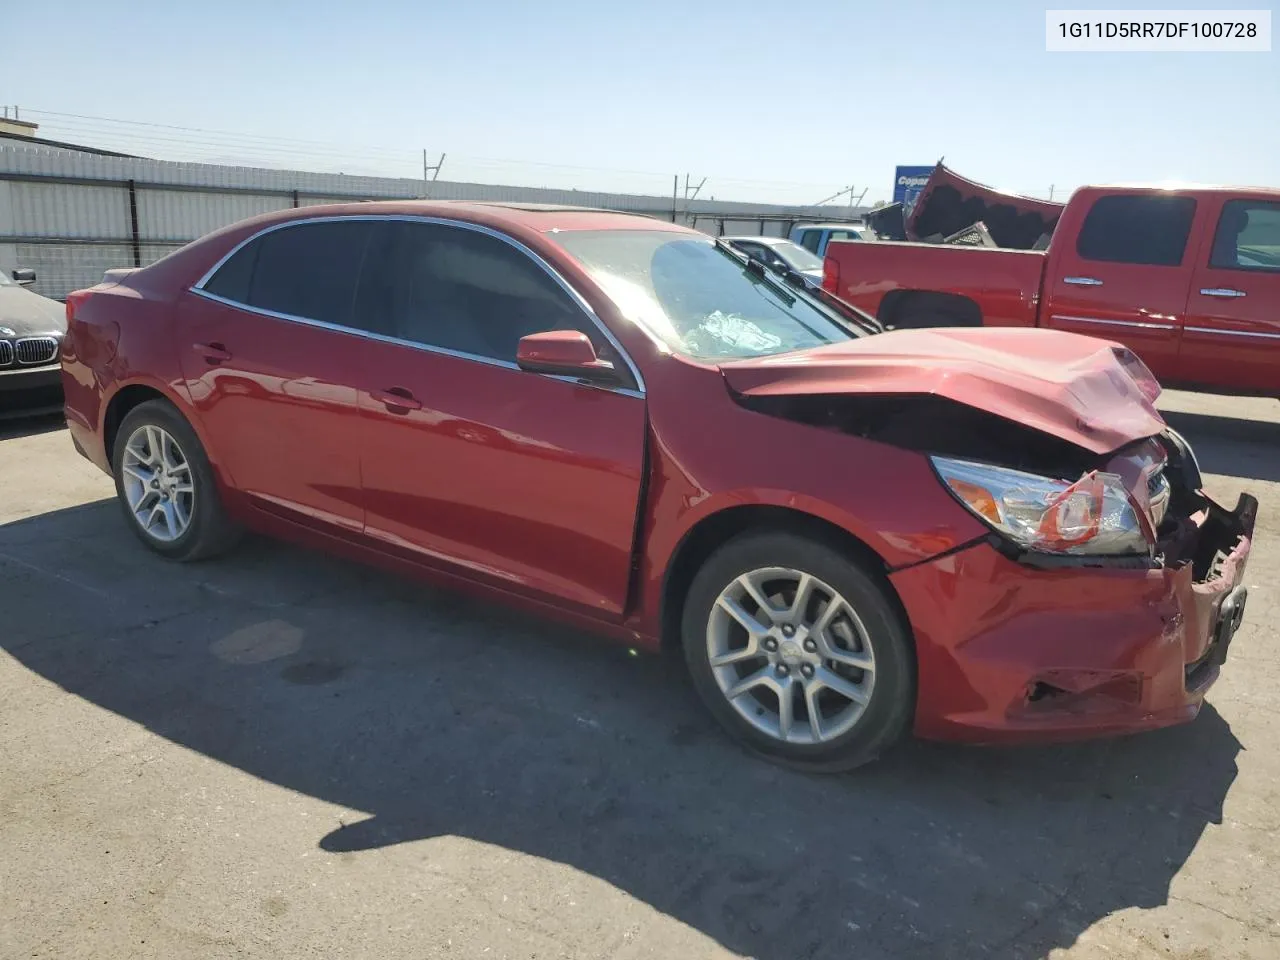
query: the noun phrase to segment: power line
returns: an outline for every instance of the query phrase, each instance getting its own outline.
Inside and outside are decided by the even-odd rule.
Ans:
[[[250,133],[28,108],[22,112],[65,140],[82,140],[131,153],[154,152],[159,158],[196,162],[275,166],[311,162],[330,167],[373,166],[384,172],[365,175],[383,175],[394,169],[401,178],[415,179],[420,148],[361,145]],[[644,178],[648,185],[638,191],[634,182],[629,192],[659,193],[668,174],[652,171],[581,165],[524,159],[449,154],[456,179],[475,178],[480,170],[503,171],[527,181],[540,179],[530,173],[537,170],[573,177],[584,174],[615,180],[609,190],[627,192],[616,182],[619,178]],[[812,182],[715,177],[721,188],[738,186],[777,193],[815,192],[822,187]],[[686,183],[686,201],[696,198],[701,185]],[[803,202],[799,196],[789,202]]]

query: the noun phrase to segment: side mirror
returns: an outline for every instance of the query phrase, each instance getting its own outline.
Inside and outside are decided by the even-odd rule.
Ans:
[[[573,377],[593,381],[613,381],[617,379],[613,364],[598,357],[589,338],[581,331],[559,330],[532,334],[521,338],[518,343],[516,361],[520,368],[528,371]]]
[[[34,269],[14,269],[12,272],[12,278],[15,283],[24,286],[28,286],[34,283],[36,279],[36,274]]]

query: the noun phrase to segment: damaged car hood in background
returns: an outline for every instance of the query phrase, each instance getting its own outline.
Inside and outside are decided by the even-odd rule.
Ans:
[[[796,395],[936,395],[1031,427],[1101,454],[1165,430],[1163,419],[1116,356],[1117,346],[1087,336],[1040,329],[948,328],[892,332],[799,352],[722,363],[721,370],[730,389],[742,395],[757,397]]]

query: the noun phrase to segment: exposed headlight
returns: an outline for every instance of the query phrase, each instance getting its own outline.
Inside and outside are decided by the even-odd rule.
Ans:
[[[1064,555],[1152,555],[1154,537],[1121,478],[1113,474],[1092,472],[1072,483],[1005,468],[935,456],[931,460],[940,477],[957,499],[979,518],[1020,545],[1041,552]]]

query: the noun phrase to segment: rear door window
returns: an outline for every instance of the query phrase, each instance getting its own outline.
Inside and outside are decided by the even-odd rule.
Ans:
[[[371,223],[361,220],[335,220],[300,224],[272,231],[262,237],[249,289],[248,304],[259,309],[342,326],[350,326],[357,280]]]
[[[822,235],[822,230],[807,230],[802,232],[799,244],[817,255]]]
[[[1077,253],[1083,260],[1163,266],[1178,266],[1182,261],[1197,203],[1193,197],[1161,195],[1113,195],[1100,197],[1087,214],[1077,239]]]

